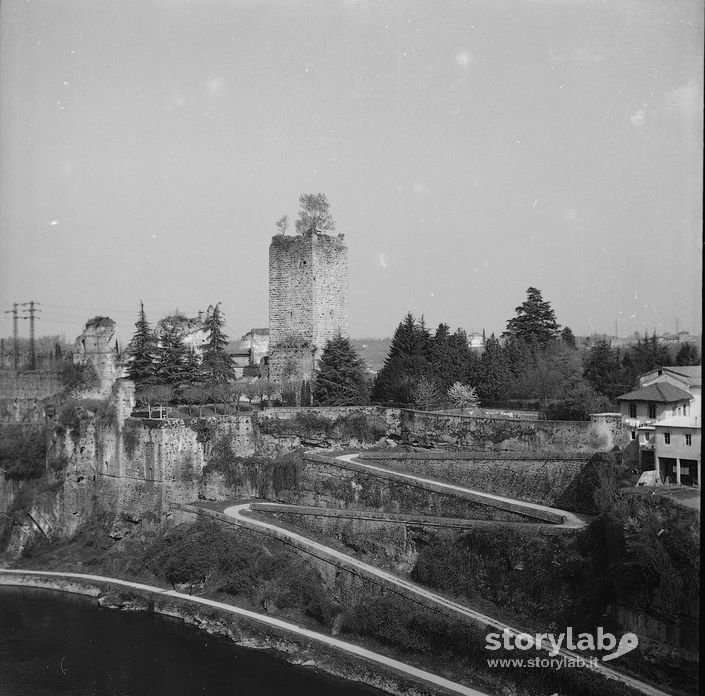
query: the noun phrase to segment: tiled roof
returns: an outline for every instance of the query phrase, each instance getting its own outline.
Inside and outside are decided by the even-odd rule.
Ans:
[[[637,401],[645,401],[669,403],[681,401],[690,401],[692,397],[689,393],[674,386],[667,382],[658,382],[617,397],[618,400]]]
[[[702,382],[702,370],[701,366],[669,366],[662,369],[685,378],[689,381],[692,386],[701,386]]]

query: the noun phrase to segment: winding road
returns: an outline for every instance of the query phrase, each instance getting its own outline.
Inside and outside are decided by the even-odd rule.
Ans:
[[[512,625],[447,598],[411,581],[399,577],[307,537],[272,523],[245,515],[250,509],[250,503],[242,503],[225,508],[224,513],[237,524],[275,537],[288,542],[320,558],[355,571],[369,578],[375,579],[387,587],[395,588],[408,597],[418,597],[424,604],[485,625],[500,632],[506,631],[513,636],[527,633]],[[383,473],[392,474],[419,484],[428,483],[446,488],[453,492],[468,493],[516,505],[561,514],[564,519],[563,526],[571,528],[580,528],[586,525],[584,520],[570,512],[479,491],[395,471],[375,465],[364,464],[356,460],[356,454],[338,456],[337,459]],[[599,663],[588,663],[587,668],[608,679],[616,680],[649,696],[669,696],[667,692]],[[585,659],[584,655],[562,648],[557,654],[569,660]],[[536,647],[550,652],[551,648],[547,641],[539,641]]]
[[[416,484],[425,484],[444,489],[451,493],[459,493],[504,503],[519,508],[523,508],[529,511],[534,510],[546,513],[563,516],[563,523],[555,526],[578,529],[586,526],[586,521],[579,516],[571,512],[535,503],[528,502],[454,484],[444,482],[434,479],[425,478],[376,465],[370,464],[359,460],[357,454],[345,454],[335,458],[375,472],[381,473],[387,476],[391,475],[395,478],[406,479]]]
[[[452,694],[459,694],[463,696],[490,696],[484,692],[456,683],[439,676],[366,649],[357,645],[271,617],[210,599],[190,595],[140,583],[103,576],[66,572],[41,571],[13,569],[0,569],[0,585],[16,585],[25,586],[32,584],[23,580],[27,577],[48,578],[75,580],[82,583],[105,583],[138,590],[142,592],[175,598],[182,601],[211,607],[258,622],[264,625],[291,633],[321,644],[333,647],[347,654],[361,658],[371,664],[383,666],[403,675],[444,690]]]

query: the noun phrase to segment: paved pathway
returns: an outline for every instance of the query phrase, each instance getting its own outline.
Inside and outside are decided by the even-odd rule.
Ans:
[[[136,589],[141,591],[175,598],[182,601],[208,606],[258,622],[271,627],[289,632],[324,645],[333,647],[347,654],[361,658],[370,663],[387,667],[401,674],[445,690],[450,693],[466,696],[488,696],[486,693],[451,681],[439,676],[366,649],[357,645],[284,621],[210,599],[193,596],[140,583],[102,576],[63,572],[0,569],[0,585],[25,584],[21,582],[20,575],[49,578],[75,580],[79,582],[91,582],[106,583]]]
[[[408,593],[424,599],[427,603],[481,623],[501,632],[505,631],[515,636],[524,632],[505,622],[446,598],[422,586],[394,575],[330,547],[272,523],[249,517],[243,514],[250,510],[250,503],[242,503],[225,509],[224,513],[243,526],[269,533],[278,538],[288,540],[309,549],[315,555],[321,555],[380,579],[386,584],[393,584]],[[387,474],[391,473],[412,480],[416,483],[429,483],[459,492],[466,492],[496,500],[560,514],[564,517],[564,527],[581,528],[587,524],[584,520],[570,512],[479,491],[395,471],[357,461],[355,453],[337,457],[338,459]],[[658,688],[598,663],[590,664],[587,668],[607,678],[619,681],[649,696],[669,696]],[[561,649],[558,654],[568,659],[575,660],[586,656],[566,649]],[[539,643],[538,648],[550,650],[549,645]]]
[[[435,487],[440,487],[453,492],[458,492],[509,504],[516,507],[522,507],[528,510],[536,510],[559,515],[563,517],[564,521],[562,525],[551,525],[555,526],[562,526],[568,528],[581,528],[587,525],[585,520],[571,512],[535,503],[528,502],[458,485],[421,477],[412,474],[408,474],[376,464],[369,464],[358,459],[356,454],[345,454],[335,458],[339,460],[352,463],[359,467],[409,480],[415,483],[424,483],[431,484]]]

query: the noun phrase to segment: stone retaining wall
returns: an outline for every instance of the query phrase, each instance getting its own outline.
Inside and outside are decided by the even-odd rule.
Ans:
[[[403,410],[402,415],[402,426],[410,443],[438,449],[538,452],[542,454],[550,452],[571,453],[602,451],[611,451],[615,445],[624,446],[626,442],[620,414],[597,414],[588,422],[532,420],[505,418],[491,418],[419,411]]]
[[[566,455],[537,457],[521,453],[429,452],[404,453],[362,452],[358,458],[362,461],[376,462],[383,466],[406,473],[433,478],[484,491],[550,506],[556,505],[590,461],[589,455],[575,456]]]
[[[297,502],[306,505],[355,509],[368,509],[378,511],[476,519],[512,521],[538,521],[550,523],[563,523],[563,518],[559,514],[538,510],[532,510],[520,505],[496,500],[460,491],[450,491],[442,486],[432,483],[415,483],[392,472],[372,471],[360,465],[335,459],[329,456],[307,453],[304,457],[304,466],[299,479],[306,482],[306,488],[301,484]]]

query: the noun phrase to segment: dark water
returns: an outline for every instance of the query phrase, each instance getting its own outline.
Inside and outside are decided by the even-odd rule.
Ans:
[[[268,654],[237,647],[228,640],[207,635],[174,619],[146,613],[130,613],[98,608],[94,602],[83,597],[42,590],[0,587],[0,696],[39,696],[58,694],[72,696],[187,696],[193,694],[230,694],[239,696],[292,695],[379,696],[382,692],[306,669],[294,667]]]

